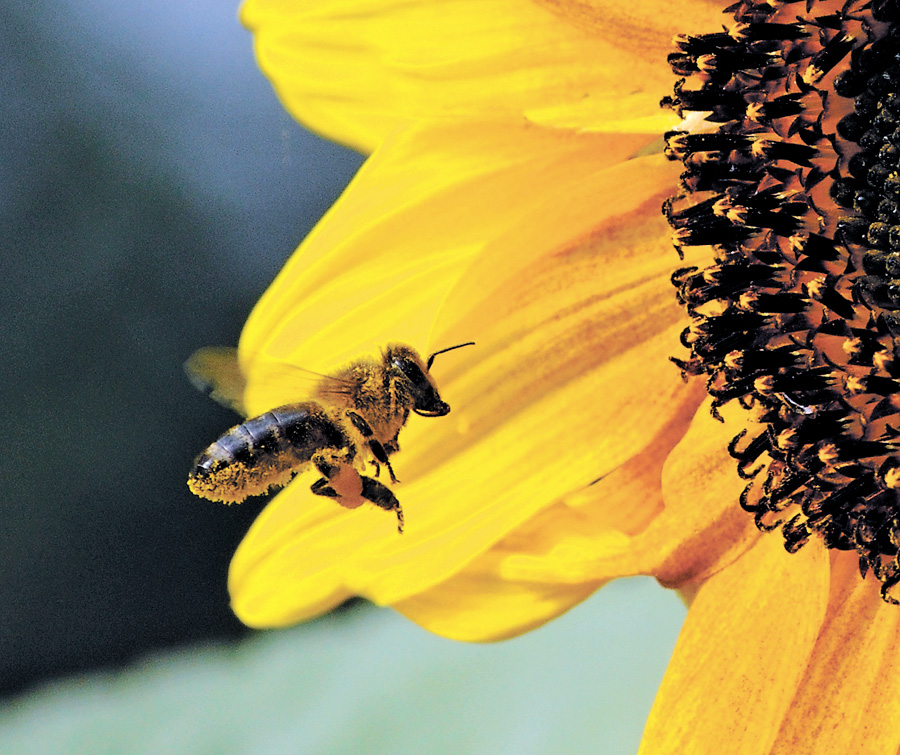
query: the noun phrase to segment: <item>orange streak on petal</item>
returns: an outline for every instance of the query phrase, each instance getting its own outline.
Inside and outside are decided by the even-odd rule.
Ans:
[[[698,403],[697,392],[677,382],[664,383],[666,365],[662,357],[669,345],[670,332],[654,340],[636,345],[635,351],[648,358],[648,376],[609,388],[610,408],[624,403],[626,409],[617,422],[605,421],[597,408],[577,406],[575,410],[587,415],[593,427],[602,428],[593,443],[596,448],[615,448],[619,456],[608,460],[599,455],[593,466],[600,479],[566,495],[536,516],[526,521],[496,546],[506,554],[501,575],[504,580],[561,583],[597,582],[625,572],[602,572],[597,567],[610,552],[618,553],[628,547],[631,535],[645,527],[662,507],[660,472],[667,453],[683,434]],[[535,459],[538,471],[549,471],[547,462],[563,451],[564,447],[548,445],[549,453]],[[576,426],[564,424],[562,438],[569,434],[571,443],[590,443],[591,437],[579,441]],[[657,401],[646,398],[653,383],[658,385]],[[634,408],[634,396],[649,406]],[[660,370],[651,370],[649,365],[659,364]]]
[[[900,608],[884,603],[879,596],[879,583],[871,575],[865,580],[860,579],[856,555],[852,553],[835,554],[832,575],[831,597],[826,616],[806,672],[799,684],[795,697],[785,716],[773,753],[823,755],[843,755],[847,753],[896,753],[900,747]]]
[[[662,482],[662,473],[667,458],[688,430],[705,393],[700,385],[690,383],[683,386],[665,406],[669,420],[646,446],[638,450],[630,460],[585,489],[566,497],[564,504],[574,510],[590,516],[593,521],[602,522],[603,527],[620,531],[632,538],[639,536],[665,510]]]
[[[795,555],[785,553],[780,536],[765,536],[746,554],[704,584],[692,604],[645,729],[640,755],[726,752],[730,755],[769,755],[781,720],[789,708],[813,649],[827,604],[829,567],[825,549],[813,542]]]
[[[723,13],[724,5],[720,0],[680,0],[676,3],[657,0],[633,0],[629,2],[611,3],[607,0],[534,0],[568,21],[590,31],[594,35],[605,39],[626,51],[664,59],[672,49],[672,37],[680,33],[695,34],[720,30],[723,23],[728,17]]]
[[[680,33],[719,32],[727,18],[723,13],[724,4],[717,0],[690,0],[675,2],[661,2],[654,0],[614,3],[603,0],[532,0],[604,46],[604,53],[591,61],[595,70],[609,69],[624,82],[634,82],[630,89],[620,91],[617,96],[609,96],[604,89],[598,93],[587,89],[562,100],[551,100],[525,110],[527,117],[535,123],[579,130],[611,130],[633,133],[660,133],[673,127],[679,119],[671,112],[658,108],[660,94],[671,90],[672,74],[668,65],[662,65],[673,50],[673,37]]]
[[[451,342],[464,332],[487,331],[494,338],[510,341],[527,337],[537,324],[544,324],[564,308],[554,304],[589,299],[586,292],[593,287],[596,302],[624,293],[653,276],[666,277],[678,263],[671,244],[671,233],[659,209],[677,180],[678,170],[660,155],[627,160],[591,171],[576,170],[577,154],[566,166],[570,179],[563,187],[550,184],[540,193],[541,199],[521,215],[519,222],[498,235],[459,280],[442,305],[431,342]],[[611,311],[605,320],[594,322],[595,329],[617,325]],[[660,328],[654,314],[647,313],[645,328]],[[621,136],[610,143],[639,144],[634,138]],[[692,261],[699,264],[702,253],[692,250]]]

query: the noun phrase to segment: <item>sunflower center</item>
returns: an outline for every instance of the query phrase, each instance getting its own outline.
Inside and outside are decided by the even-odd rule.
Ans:
[[[736,436],[729,449],[748,484],[740,500],[762,530],[781,529],[788,551],[795,551],[815,535],[830,548],[857,551],[863,576],[870,570],[881,581],[884,600],[897,603],[900,589],[900,219],[900,0],[851,0],[836,2],[758,0],[732,4],[733,23],[720,33],[678,37],[669,62],[680,78],[664,103],[685,120],[667,136],[667,155],[685,163],[678,193],[663,205],[678,250],[691,245],[712,245],[714,260],[707,268],[684,267],[672,275],[679,299],[693,320],[681,336],[690,356],[675,360],[685,376],[705,376],[714,414],[726,402],[738,401],[751,415],[748,429]]]

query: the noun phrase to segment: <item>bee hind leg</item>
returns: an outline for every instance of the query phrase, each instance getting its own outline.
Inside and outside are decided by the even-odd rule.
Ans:
[[[388,511],[394,511],[397,517],[398,525],[398,532],[403,534],[404,518],[401,505],[390,489],[375,479],[368,477],[362,477],[362,491],[361,496],[381,508]]]
[[[323,452],[313,457],[313,463],[323,477],[313,483],[310,489],[314,494],[332,498],[343,507],[352,509],[363,505],[364,501],[368,501],[385,510],[395,512],[398,522],[398,532],[403,533],[404,520],[401,505],[390,489],[380,482],[370,477],[360,475],[358,471],[350,465]]]
[[[361,496],[362,482],[360,474],[350,465],[325,453],[320,453],[313,457],[313,463],[323,477],[312,484],[310,489],[314,494],[331,498],[340,505],[349,509],[353,509],[363,505],[364,501]]]
[[[335,489],[329,486],[327,478],[321,478],[310,486],[310,490],[317,495],[334,498],[338,498],[339,495]]]

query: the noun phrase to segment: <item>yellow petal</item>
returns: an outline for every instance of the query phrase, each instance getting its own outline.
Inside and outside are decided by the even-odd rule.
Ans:
[[[786,554],[779,534],[763,536],[754,548],[703,585],[693,602],[645,728],[640,755],[727,752],[731,755],[769,755],[780,723],[790,706],[814,647],[828,600],[828,559],[822,544],[811,542],[797,554]],[[814,736],[802,752],[818,752]],[[819,692],[810,687],[811,697]]]
[[[648,571],[656,576],[664,586],[676,587],[692,580],[703,580],[730,563],[755,543],[759,535],[751,516],[739,506],[739,496],[748,482],[737,475],[736,462],[727,451],[729,442],[749,424],[747,414],[740,406],[730,405],[720,410],[725,422],[719,422],[710,415],[708,400],[697,414],[686,436],[667,458],[662,479],[665,509],[634,546],[649,557]]]
[[[518,544],[511,538],[479,557],[476,562],[437,587],[392,605],[397,611],[434,634],[461,641],[482,642],[504,640],[531,630],[560,615],[587,598],[602,586],[604,582],[584,581],[565,584],[519,580],[504,574],[504,563],[509,555],[506,548],[531,550],[540,545],[527,540]],[[536,520],[556,525],[556,516],[538,516]],[[600,538],[595,541],[597,547],[604,548],[604,540]]]
[[[688,390],[664,356],[672,347],[680,315],[671,293],[668,237],[658,210],[660,197],[626,190],[628,175],[639,185],[655,163],[645,160],[585,173],[572,162],[565,181],[552,172],[543,172],[543,190],[519,208],[519,221],[478,257],[508,260],[509,273],[495,280],[523,296],[530,285],[533,299],[521,316],[513,305],[517,297],[498,291],[495,311],[489,302],[481,322],[471,322],[463,305],[469,294],[446,297],[446,322],[465,323],[469,338],[486,344],[445,357],[448,371],[433,370],[454,413],[442,420],[415,418],[404,432],[394,466],[403,483],[397,490],[407,515],[407,533],[398,538],[392,521],[382,511],[342,511],[330,502],[312,501],[303,478],[276,498],[254,525],[232,562],[231,587],[235,610],[245,623],[276,626],[305,618],[326,603],[309,604],[308,594],[337,598],[351,591],[388,605],[408,598],[445,580],[507,534],[568,493],[615,469],[646,447],[670,419],[671,406]],[[584,224],[553,223],[562,205],[579,206],[600,226],[586,234]],[[544,257],[520,243],[521,229],[534,225],[545,229]],[[536,324],[523,346],[511,324],[521,317]],[[626,199],[597,204],[611,192],[611,185]],[[511,183],[502,206],[520,197]]]
[[[806,673],[800,681],[793,701],[788,709],[773,752],[795,755],[842,755],[846,753],[897,753],[900,745],[900,609],[880,600],[878,582],[871,575],[864,581],[860,579],[856,555],[851,552],[834,555],[830,604]]]
[[[404,483],[396,489],[406,511],[407,529],[402,538],[394,532],[394,521],[378,510],[343,511],[329,501],[318,503],[304,488],[311,481],[303,476],[272,502],[254,524],[232,562],[231,587],[236,613],[252,626],[291,623],[319,610],[323,603],[309,604],[310,596],[333,595],[337,599],[348,591],[366,596],[380,603],[394,603],[445,580],[489,546],[561,496],[616,468],[642,447],[668,415],[660,408],[672,404],[674,395],[687,389],[677,379],[660,379],[661,373],[671,378],[672,368],[662,359],[673,334],[670,329],[669,338],[635,342],[635,353],[620,355],[544,394],[501,422],[494,416],[503,410],[505,394],[495,391],[493,403],[481,404],[490,416],[483,418],[467,409],[464,389],[457,394],[451,379],[445,397],[453,396],[455,419],[418,421],[402,441],[405,450],[396,456],[395,468]],[[636,356],[648,358],[648,368],[636,378],[633,370]],[[465,375],[480,370],[479,356],[462,356],[458,358],[472,361]],[[634,400],[641,401],[649,416],[635,417]],[[609,400],[597,404],[596,396],[605,395]]]
[[[671,89],[671,74],[665,59],[673,32],[682,29],[664,21],[669,15],[681,20],[690,13],[662,7],[658,2],[631,2],[627,12],[609,10],[609,23],[585,25],[555,11],[552,5],[518,0],[444,0],[440,3],[404,0],[319,0],[313,4],[290,0],[250,0],[242,8],[242,20],[254,33],[259,66],[269,76],[287,109],[305,125],[329,137],[369,152],[395,130],[417,121],[531,121],[582,130],[661,132],[678,120],[658,108],[659,99]],[[704,10],[694,24],[714,31],[721,22]]]
[[[526,111],[527,117],[537,123],[578,130],[585,129],[616,130],[625,132],[664,131],[673,126],[672,114],[658,110],[659,99],[671,89],[672,79],[671,68],[662,64],[673,49],[672,38],[679,33],[719,32],[725,18],[720,0],[689,0],[675,3],[650,0],[615,4],[602,0],[534,0],[611,51],[611,56],[593,61],[594,68],[603,67],[624,81],[639,82],[639,88],[635,87],[626,92],[608,84],[603,89],[586,91],[581,97],[574,96],[561,102],[556,101],[533,107]]]
[[[564,317],[559,307],[546,306],[556,291],[579,289],[582,306],[598,306],[605,296],[628,291],[638,297],[637,285],[664,275],[677,263],[670,241],[670,231],[658,210],[677,179],[678,170],[659,154],[606,165],[604,172],[578,173],[567,167],[570,179],[564,192],[544,183],[545,173],[538,177],[534,189],[541,201],[495,239],[472,263],[448,295],[434,327],[434,342],[451,342],[474,330],[491,335],[503,349],[518,346],[523,362],[531,364],[533,370],[552,369],[555,360],[552,353],[536,354],[526,342],[532,332],[545,328]],[[680,317],[675,309],[666,308],[671,320],[663,321],[659,312],[647,312],[638,327],[659,332]],[[575,339],[570,343],[551,342],[546,347],[562,353],[575,352],[588,360],[597,358]],[[618,330],[615,312],[606,311],[604,320],[594,318],[586,328]],[[615,341],[604,343],[605,348],[626,349],[629,338],[621,332]],[[706,259],[707,249],[691,248],[689,263],[697,264]],[[612,142],[641,143],[641,139],[619,135]],[[626,297],[619,301],[621,310],[628,309],[634,302]],[[579,272],[573,276],[571,264],[579,266]],[[503,376],[508,393],[513,392]],[[595,286],[602,285],[605,295]]]
[[[600,135],[574,135],[524,125],[508,126],[481,124],[416,129],[396,136],[368,160],[341,198],[299,248],[254,309],[243,332],[240,345],[242,368],[249,381],[244,403],[252,414],[298,399],[297,375],[285,372],[284,364],[324,373],[362,354],[374,353],[387,341],[405,341],[423,350],[439,308],[466,266],[484,252],[485,246],[536,211],[547,194],[574,197],[579,183],[626,158],[644,143],[642,138]]]

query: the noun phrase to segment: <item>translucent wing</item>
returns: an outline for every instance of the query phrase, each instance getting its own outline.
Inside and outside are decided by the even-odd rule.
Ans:
[[[185,363],[185,370],[192,384],[219,403],[246,417],[246,413],[243,404],[243,396],[245,381],[239,367],[236,349],[231,347],[204,347],[195,352]]]
[[[239,366],[236,349],[231,347],[204,347],[195,352],[185,363],[185,370],[193,385],[219,403],[237,412],[243,416],[248,416],[242,400],[246,383]],[[348,380],[315,372],[291,365],[284,364],[279,367],[269,366],[265,373],[259,377],[260,382],[270,385],[284,384],[289,385],[297,392],[290,400],[309,398],[317,382],[321,393],[348,394],[354,384]]]

